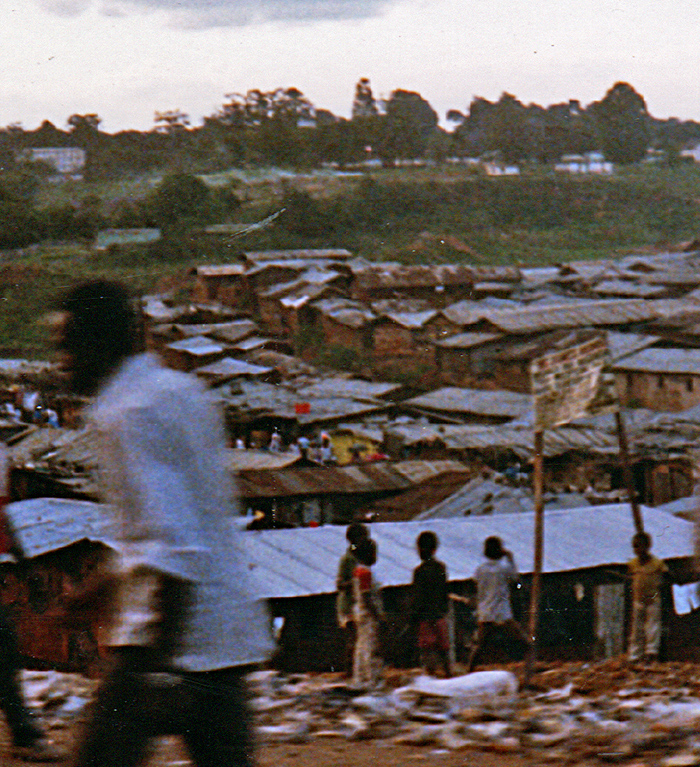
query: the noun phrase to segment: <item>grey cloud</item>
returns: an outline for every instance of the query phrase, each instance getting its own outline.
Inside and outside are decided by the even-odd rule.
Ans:
[[[80,14],[87,10],[91,3],[91,0],[40,0],[39,5],[46,10],[63,17],[72,17]]]
[[[228,26],[241,26],[270,21],[308,21],[334,19],[358,19],[374,16],[395,0],[39,0],[41,6],[47,10],[63,16],[76,15],[94,5],[109,16],[124,15],[136,12],[163,11],[169,14],[171,26],[183,28],[200,28]]]

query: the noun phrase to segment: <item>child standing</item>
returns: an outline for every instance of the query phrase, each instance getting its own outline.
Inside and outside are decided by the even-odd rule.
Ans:
[[[444,563],[434,558],[438,545],[438,539],[435,533],[425,530],[418,537],[416,543],[421,562],[414,570],[412,585],[412,617],[418,628],[418,642],[421,665],[428,674],[435,675],[438,664],[442,666],[446,678],[451,676],[449,653],[449,638],[446,618],[448,607],[447,571]]]
[[[354,553],[357,563],[353,573],[354,612],[356,629],[356,638],[353,663],[353,686],[362,689],[369,689],[375,686],[379,680],[381,669],[381,663],[378,653],[378,644],[379,624],[384,617],[380,607],[371,569],[376,562],[376,545],[371,539],[365,538],[356,545]]]
[[[349,547],[339,561],[336,582],[338,593],[336,602],[337,620],[344,636],[344,672],[348,677],[352,676],[354,650],[356,639],[356,631],[354,609],[353,582],[353,573],[358,563],[355,554],[356,548],[360,541],[369,538],[368,528],[362,523],[354,522],[349,525],[346,530],[346,539]]]
[[[532,652],[532,643],[513,616],[510,598],[510,586],[518,580],[518,572],[511,552],[504,548],[501,539],[492,535],[484,541],[484,560],[476,570],[475,577],[477,588],[477,630],[468,665],[468,670],[472,671],[485,642],[490,636],[499,631],[505,633],[524,645],[528,654]]]
[[[632,586],[632,616],[629,649],[629,659],[633,661],[640,660],[652,661],[658,658],[661,639],[661,592],[665,576],[668,571],[666,564],[660,559],[651,554],[652,539],[648,533],[640,532],[632,537],[632,547],[636,556],[627,564]]]

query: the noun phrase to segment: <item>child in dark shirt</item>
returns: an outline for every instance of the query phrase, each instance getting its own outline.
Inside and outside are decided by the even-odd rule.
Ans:
[[[421,664],[428,674],[435,675],[438,666],[442,666],[445,676],[449,677],[451,673],[449,654],[449,638],[446,617],[448,610],[447,572],[444,563],[434,558],[438,545],[438,539],[434,532],[424,531],[418,537],[416,542],[421,563],[414,571],[412,585],[412,617],[418,628],[418,644]]]

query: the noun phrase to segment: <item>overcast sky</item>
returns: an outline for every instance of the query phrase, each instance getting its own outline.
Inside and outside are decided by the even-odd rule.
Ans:
[[[387,96],[396,88],[418,91],[444,119],[447,109],[465,110],[474,95],[496,100],[503,91],[543,106],[574,98],[586,104],[599,99],[617,81],[627,81],[644,96],[652,116],[700,120],[700,4],[695,0],[535,0],[312,0],[0,0],[0,127],[17,122],[32,130],[46,118],[63,129],[70,114],[98,113],[103,131],[152,129],[155,110],[181,109],[195,126],[221,106],[227,93],[292,86],[302,91],[315,106],[349,117],[355,84],[361,76],[369,78],[376,97]]]

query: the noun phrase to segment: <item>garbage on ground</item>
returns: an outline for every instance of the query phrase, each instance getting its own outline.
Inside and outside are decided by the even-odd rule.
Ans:
[[[429,677],[415,671],[386,671],[382,685],[374,690],[356,690],[337,674],[289,674],[268,670],[249,674],[258,742],[302,744],[314,739],[381,740],[422,748],[462,751],[477,750],[521,753],[551,763],[571,763],[595,760],[601,763],[650,763],[671,767],[700,766],[700,665],[657,663],[634,667],[619,659],[595,664],[561,664],[535,670],[533,689],[518,690],[516,675],[506,670],[481,671],[444,680]],[[63,728],[79,717],[97,683],[77,675],[53,672],[23,672],[23,687],[30,706],[39,711],[48,728]]]

